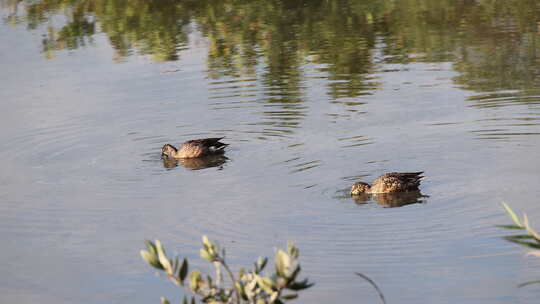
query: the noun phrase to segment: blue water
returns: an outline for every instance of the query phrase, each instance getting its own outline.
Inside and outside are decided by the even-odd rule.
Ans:
[[[378,283],[389,303],[535,303],[540,295],[538,286],[516,287],[520,283],[540,279],[540,260],[523,255],[528,251],[500,238],[510,233],[494,225],[511,223],[499,203],[503,201],[528,214],[534,225],[540,225],[540,158],[540,92],[535,85],[534,54],[523,51],[537,44],[538,30],[517,30],[509,23],[463,34],[468,40],[436,46],[434,53],[401,45],[398,38],[375,31],[371,48],[347,61],[333,64],[324,58],[342,55],[337,45],[300,54],[301,62],[290,60],[296,49],[273,53],[264,41],[280,42],[257,36],[254,56],[217,51],[209,31],[196,15],[184,27],[187,39],[177,47],[179,60],[160,61],[161,57],[132,45],[126,55],[111,46],[111,33],[99,28],[88,45],[43,52],[42,43],[48,27],[60,27],[68,19],[59,11],[45,11],[50,18],[32,30],[27,23],[22,3],[17,14],[24,18],[14,25],[6,21],[13,13],[13,4],[4,1],[0,14],[0,84],[0,222],[1,258],[0,303],[156,303],[162,295],[178,301],[182,293],[165,279],[157,277],[138,255],[145,239],[161,239],[170,252],[188,256],[194,266],[212,271],[197,255],[203,233],[225,246],[233,269],[250,265],[260,255],[273,256],[274,250],[292,239],[301,250],[302,274],[317,284],[300,295],[299,303],[376,303],[378,297],[369,284],[354,275],[354,271],[366,274]],[[351,184],[359,179],[369,181],[389,171],[425,171],[421,202],[390,209],[374,200],[357,202],[346,194]],[[227,161],[219,166],[194,171],[181,165],[167,169],[159,156],[163,143],[177,144],[191,138],[225,136]],[[312,32],[311,37],[337,43],[335,33]],[[514,34],[500,38],[499,52],[489,53],[494,38],[509,31]],[[452,26],[441,21],[442,31],[431,34],[444,40]],[[497,60],[515,52],[522,55],[510,63]],[[516,34],[523,42],[511,49]],[[290,41],[305,42],[299,33]]]

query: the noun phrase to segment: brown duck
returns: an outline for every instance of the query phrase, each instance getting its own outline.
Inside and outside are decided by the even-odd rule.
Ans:
[[[178,148],[175,147],[169,144],[165,144],[162,148],[162,158],[178,159],[196,158],[213,155],[219,155],[224,153],[224,148],[228,145],[219,141],[224,138],[222,137],[218,138],[209,138],[190,140],[185,142]]]
[[[417,191],[420,184],[420,180],[424,177],[420,174],[424,172],[416,172],[400,173],[395,172],[382,175],[373,181],[372,185],[362,182],[355,183],[351,188],[351,195],[358,195],[364,193],[370,194],[383,193],[389,193],[404,192]]]

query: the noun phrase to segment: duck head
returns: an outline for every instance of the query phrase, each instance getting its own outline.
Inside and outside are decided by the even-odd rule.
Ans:
[[[353,195],[357,195],[365,193],[369,193],[371,187],[369,184],[362,182],[358,182],[354,184],[353,184],[351,188],[351,194]]]
[[[165,144],[162,148],[162,155],[161,153],[162,158],[174,158],[176,154],[178,151],[175,147],[169,144]]]

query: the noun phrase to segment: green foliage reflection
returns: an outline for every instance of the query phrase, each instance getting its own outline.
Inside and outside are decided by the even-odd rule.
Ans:
[[[148,55],[157,61],[178,60],[182,50],[188,43],[189,34],[196,28],[209,40],[208,63],[210,77],[255,75],[258,65],[264,62],[265,86],[277,86],[299,97],[303,76],[301,66],[310,62],[331,81],[329,85],[330,95],[335,98],[360,96],[377,87],[377,83],[368,77],[377,67],[377,63],[406,63],[414,61],[438,62],[449,61],[455,63],[455,69],[461,73],[454,81],[464,88],[479,91],[534,88],[540,79],[539,39],[540,7],[538,0],[485,0],[477,1],[459,0],[407,0],[401,1],[379,0],[364,1],[344,0],[313,1],[241,0],[202,1],[182,0],[22,0],[4,2],[13,11],[6,22],[16,21],[23,10],[28,27],[32,29],[46,23],[49,29],[43,42],[43,52],[51,57],[57,50],[78,48],[92,42],[92,37],[98,32],[104,33],[115,50],[118,61],[135,51]],[[51,19],[56,14],[63,14],[67,21],[61,26],[52,25]]]

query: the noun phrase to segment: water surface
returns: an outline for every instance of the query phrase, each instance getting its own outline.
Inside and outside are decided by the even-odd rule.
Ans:
[[[0,82],[0,142],[0,239],[3,243],[0,288],[0,302],[79,303],[156,303],[162,294],[177,300],[181,294],[144,264],[138,255],[145,239],[160,238],[170,251],[189,256],[196,266],[206,267],[197,257],[202,233],[226,246],[232,266],[248,265],[260,255],[273,256],[274,249],[293,239],[300,249],[304,275],[318,284],[302,294],[297,303],[376,302],[375,290],[352,274],[358,270],[376,280],[390,303],[535,303],[540,295],[538,287],[517,288],[517,284],[540,278],[540,261],[524,257],[525,250],[499,238],[507,233],[493,225],[510,223],[499,204],[502,200],[528,213],[534,223],[540,223],[540,158],[540,114],[539,1],[218,1],[149,1],[129,0],[57,1],[2,1],[0,12]],[[352,182],[362,179],[368,181],[387,171],[426,171],[419,202],[392,209],[379,199],[355,200],[346,194]],[[207,168],[197,163],[166,164],[159,159],[161,145],[204,136],[225,136],[229,146],[226,157]]]

